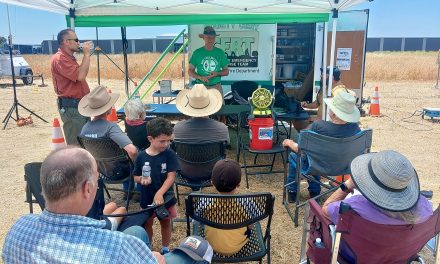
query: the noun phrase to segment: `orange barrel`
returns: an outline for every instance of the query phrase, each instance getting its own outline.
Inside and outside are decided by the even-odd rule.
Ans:
[[[256,118],[248,120],[249,127],[250,141],[250,148],[257,150],[265,150],[272,149],[273,139],[273,127],[274,123],[273,119],[269,117],[263,118]]]

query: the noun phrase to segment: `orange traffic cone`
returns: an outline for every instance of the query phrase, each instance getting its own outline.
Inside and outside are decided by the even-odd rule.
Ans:
[[[113,105],[111,110],[111,114],[107,116],[107,120],[111,122],[117,122],[118,120],[117,114],[116,111],[115,106]],[[110,89],[109,88],[109,93],[112,93]]]
[[[61,129],[60,124],[58,118],[54,118],[53,125],[52,144],[52,149],[55,150],[67,145],[66,144],[64,138],[63,133]]]
[[[379,101],[379,97],[378,86],[376,86],[374,91],[373,94],[370,105],[369,114],[371,116],[377,117],[381,116],[380,111]]]

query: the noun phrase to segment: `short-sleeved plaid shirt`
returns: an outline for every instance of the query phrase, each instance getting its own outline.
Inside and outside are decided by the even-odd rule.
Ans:
[[[106,224],[105,221],[100,221],[78,215],[56,214],[45,210],[39,215],[33,214],[22,216],[13,226],[9,232],[5,240],[2,256],[5,263],[97,263],[101,264],[108,263],[158,263],[146,244],[136,237],[124,234],[120,232],[103,229]]]

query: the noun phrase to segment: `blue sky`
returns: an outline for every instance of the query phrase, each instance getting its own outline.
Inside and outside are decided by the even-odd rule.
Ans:
[[[374,2],[370,2],[360,5],[355,9],[370,9],[370,15],[368,37],[440,37],[440,0],[420,0],[416,1],[404,0],[375,0]],[[65,18],[61,15],[47,12],[14,6],[9,5],[11,28],[14,43],[19,44],[39,44],[43,40],[55,38],[57,33],[66,26]],[[182,27],[177,27],[170,26],[166,27],[137,27],[127,28],[127,38],[143,38],[154,37],[161,34],[181,32]],[[0,4],[0,36],[9,36],[7,19],[6,4]],[[99,28],[99,39],[105,39],[120,38],[120,28]],[[85,39],[95,39],[95,28],[77,28],[78,38]]]

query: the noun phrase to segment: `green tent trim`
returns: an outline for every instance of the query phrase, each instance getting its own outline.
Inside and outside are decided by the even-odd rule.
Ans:
[[[75,27],[118,27],[141,26],[154,26],[177,25],[204,24],[263,24],[286,23],[306,23],[327,22],[329,19],[329,13],[304,13],[300,14],[213,14],[175,15],[138,15],[116,16],[75,16]],[[66,15],[66,21],[69,28],[70,26],[70,17]]]

